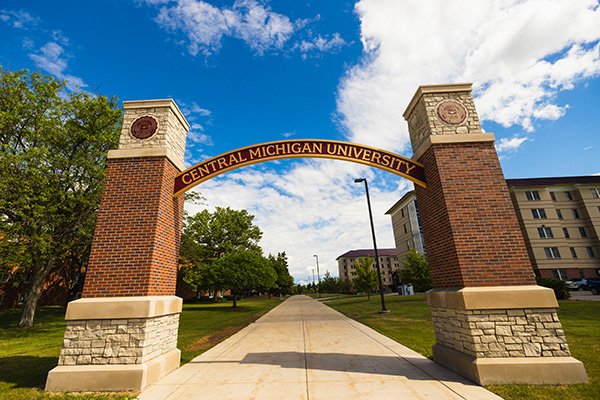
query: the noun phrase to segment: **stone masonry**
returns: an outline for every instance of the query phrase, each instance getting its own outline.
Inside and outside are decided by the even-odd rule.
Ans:
[[[68,321],[58,365],[62,366],[74,365],[141,364],[149,361],[176,348],[179,318],[179,313],[151,318],[109,319],[101,320],[80,320]]]
[[[435,334],[437,343],[459,351],[475,357],[568,357],[570,354],[566,338],[560,322],[554,309],[522,309],[500,310],[473,310],[433,308],[432,312]]]

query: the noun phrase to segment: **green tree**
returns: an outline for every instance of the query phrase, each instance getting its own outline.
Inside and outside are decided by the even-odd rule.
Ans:
[[[366,292],[368,296],[368,300],[370,300],[370,294],[375,291],[378,283],[377,273],[376,270],[371,267],[373,263],[373,259],[369,257],[361,257],[354,260],[355,271],[356,269],[356,275],[353,281],[355,289],[359,292]]]
[[[321,281],[321,288],[324,293],[339,293],[340,291],[340,281],[338,278],[331,276],[330,272],[327,269]]]
[[[277,277],[273,288],[271,288],[270,293],[277,294],[285,294],[283,295],[291,294],[292,288],[294,284],[294,278],[290,275],[288,265],[287,256],[285,252],[281,252],[274,256],[269,253],[268,259],[271,265],[276,273]]]
[[[57,271],[73,276],[73,270],[80,270],[87,263],[107,162],[107,152],[118,143],[121,115],[116,99],[79,92],[65,93],[65,84],[38,72],[23,70],[13,72],[0,68],[0,268],[16,270],[31,276],[23,305],[19,327],[28,327],[32,325],[37,304],[44,284],[50,272]]]
[[[414,249],[410,249],[403,257],[401,263],[401,269],[397,270],[402,283],[412,283],[414,287],[415,291],[424,292],[432,288],[432,284],[428,264],[425,256]]]
[[[224,287],[230,289],[233,296],[233,308],[237,307],[237,299],[240,294],[255,290],[264,290],[272,287],[277,279],[277,275],[270,262],[258,252],[249,250],[236,250],[227,253],[213,263],[213,267],[222,280]]]
[[[245,210],[233,210],[228,207],[224,208],[217,207],[214,212],[204,210],[192,216],[187,216],[182,234],[180,257],[180,269],[183,280],[192,286],[195,290],[206,289],[219,290],[222,283],[216,273],[210,271],[215,260],[231,252],[241,250],[251,250],[261,253],[258,243],[263,235],[258,227],[253,224],[254,217]]]

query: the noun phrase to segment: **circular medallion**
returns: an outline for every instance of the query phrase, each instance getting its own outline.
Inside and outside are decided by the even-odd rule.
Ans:
[[[134,121],[131,126],[131,133],[135,138],[140,139],[147,139],[151,137],[157,130],[158,124],[154,118],[150,116],[142,116]]]
[[[462,104],[457,101],[453,100],[444,100],[438,104],[437,109],[437,114],[440,119],[445,122],[452,125],[456,125],[460,124],[466,120],[467,116],[467,110]]]

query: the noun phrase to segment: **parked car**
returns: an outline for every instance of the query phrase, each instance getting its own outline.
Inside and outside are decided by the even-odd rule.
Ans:
[[[581,290],[588,290],[589,288],[587,279],[582,278],[578,278],[572,280],[578,287]]]
[[[600,294],[600,279],[588,279],[588,286],[592,294],[596,295]]]
[[[579,286],[577,284],[574,280],[568,280],[566,281],[565,282],[566,286],[569,291],[575,291],[579,290]]]

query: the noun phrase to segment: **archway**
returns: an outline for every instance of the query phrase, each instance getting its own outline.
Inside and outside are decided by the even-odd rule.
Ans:
[[[427,293],[427,301],[432,310],[436,340],[434,360],[481,384],[504,383],[571,383],[588,381],[583,365],[570,356],[565,336],[555,312],[558,305],[552,290],[536,286],[531,266],[494,146],[494,135],[482,131],[472,97],[470,84],[420,86],[405,112],[414,153],[412,160],[388,152],[351,143],[313,140],[268,143],[232,151],[184,171],[183,160],[188,122],[172,100],[124,102],[125,115],[119,148],[109,152],[109,164],[82,299],[69,303],[66,316],[68,322],[58,367],[50,371],[46,387],[50,390],[92,391],[140,389],[179,366],[180,353],[176,346],[178,320],[182,300],[174,295],[183,209],[183,192],[201,181],[237,167],[278,157],[318,157],[341,158],[389,170],[415,182],[434,289]]]

